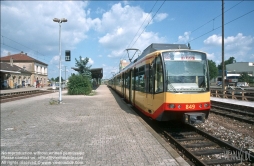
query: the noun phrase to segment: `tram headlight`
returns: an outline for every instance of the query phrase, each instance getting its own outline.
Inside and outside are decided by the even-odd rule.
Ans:
[[[178,109],[182,108],[181,107],[181,105],[178,105]]]
[[[168,107],[172,109],[176,107],[175,106],[174,104],[169,104]]]
[[[202,108],[202,104],[199,104],[199,108]]]
[[[209,107],[209,105],[210,104],[206,103],[205,102],[204,107]]]

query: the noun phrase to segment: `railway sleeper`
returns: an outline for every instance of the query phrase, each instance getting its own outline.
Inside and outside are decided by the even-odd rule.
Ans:
[[[194,136],[194,135],[198,136],[198,134],[196,132],[192,131],[188,132],[184,132],[170,133],[170,135],[172,135],[173,137],[177,137],[190,136]]]
[[[206,149],[206,150],[192,151],[193,154],[198,156],[205,155],[209,155],[218,154],[225,153],[225,149]]]
[[[212,159],[210,160],[204,160],[203,162],[207,164],[208,165],[223,164],[232,164],[241,163],[241,160],[235,160],[221,159]]]
[[[175,138],[176,140],[182,142],[182,141],[186,141],[199,140],[205,140],[205,138],[203,137],[188,137],[184,138]]]
[[[195,143],[183,145],[184,147],[189,148],[193,148],[208,147],[215,146],[218,144],[211,142],[203,142],[199,143]]]
[[[235,109],[230,109],[229,111],[229,108],[224,107],[212,106],[216,108],[223,109],[224,110],[223,113],[225,111],[239,115],[240,114],[241,115],[245,115],[254,116],[254,113],[246,111],[237,110]],[[215,110],[212,111],[216,112],[216,111],[220,112],[221,111]]]
[[[212,110],[212,112],[214,112],[216,114],[224,115],[225,116],[236,119],[236,120],[243,121],[250,123],[254,123],[254,121],[253,117],[247,117],[242,115],[231,113],[226,113],[223,111]]]

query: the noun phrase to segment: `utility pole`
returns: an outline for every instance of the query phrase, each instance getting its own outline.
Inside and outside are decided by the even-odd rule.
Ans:
[[[59,23],[59,105],[62,101],[62,90],[61,86],[62,88],[61,80],[62,76],[61,78],[61,23],[66,22],[67,22],[67,19],[63,18],[62,19],[54,18],[53,21]]]
[[[222,85],[223,95],[223,99],[225,96],[225,83],[224,76],[225,78],[225,74],[224,70],[225,72],[224,59],[224,0],[222,0]]]
[[[66,81],[66,65],[65,67],[65,83]]]

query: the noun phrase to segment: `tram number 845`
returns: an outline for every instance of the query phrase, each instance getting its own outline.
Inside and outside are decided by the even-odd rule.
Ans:
[[[186,108],[187,109],[195,109],[195,104],[190,104],[188,105],[187,103]]]

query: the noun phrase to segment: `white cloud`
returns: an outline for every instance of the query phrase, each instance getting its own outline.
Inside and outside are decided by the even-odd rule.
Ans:
[[[150,14],[146,13],[139,7],[137,7],[126,5],[123,6],[121,2],[113,5],[111,9],[103,14],[102,18],[100,22],[100,26],[98,28],[99,32],[106,34],[99,38],[99,43],[103,45],[103,46],[108,49],[112,52],[106,56],[111,57],[120,57],[127,53],[123,51],[128,47],[132,47],[140,49],[142,52],[149,44],[158,42],[161,43],[165,41],[164,37],[159,37],[158,33],[144,31],[141,35],[141,33],[152,17]],[[166,18],[168,15],[161,13],[163,14],[158,14],[158,21]],[[143,21],[145,23],[142,25]]]
[[[117,27],[129,27],[123,29],[128,29],[135,32],[137,31],[141,24],[146,18],[147,16],[147,20],[145,24],[145,26],[150,19],[151,21],[151,15],[143,12],[143,10],[139,7],[132,7],[128,5],[122,6],[123,5],[120,3],[114,4],[109,11],[105,12],[102,16],[101,23],[99,29],[101,31],[109,31],[113,30],[114,31],[117,24]]]
[[[178,39],[178,43],[187,43],[185,42],[189,41],[190,37],[190,32],[184,32],[184,35],[183,36],[179,36]]]
[[[217,46],[221,45],[222,41],[221,43],[221,36],[215,35],[213,35],[209,37],[205,40],[204,39],[204,44],[209,45]]]
[[[1,49],[1,56],[0,54],[1,57],[8,56],[9,51],[5,49]]]
[[[57,56],[59,55],[55,56],[51,59],[50,64],[55,64],[59,63],[59,56]]]
[[[250,52],[249,51],[253,50],[254,41],[254,37],[250,36],[245,36],[241,33],[239,33],[235,36],[229,36],[224,39],[225,56],[225,60],[226,60],[230,57],[235,57],[235,58],[238,62],[241,61],[251,60]],[[218,35],[213,35],[204,40],[204,44],[211,47],[213,46],[217,47],[221,47],[222,41],[222,37]]]
[[[28,46],[28,45],[35,50],[41,52],[45,52],[49,54],[57,52],[59,40],[59,23],[53,22],[53,18],[65,18],[69,21],[61,24],[61,35],[62,47],[63,49],[67,47],[70,49],[76,47],[74,46],[87,37],[86,33],[92,28],[98,24],[99,20],[97,19],[92,19],[88,17],[90,12],[84,10],[87,6],[87,1],[37,1],[35,2],[31,1],[27,2],[23,1],[6,1],[1,3],[1,34],[8,34],[8,36],[5,36],[16,41],[21,41],[22,38],[22,44]],[[6,39],[5,42],[9,42]],[[23,48],[19,48],[22,50]]]
[[[114,75],[112,74],[116,74],[119,70],[117,67],[113,66],[108,66],[104,64],[103,67],[103,78],[110,78]]]
[[[215,57],[214,53],[210,53],[212,54],[207,53],[207,59],[211,60],[215,58]]]
[[[88,64],[93,65],[94,63],[94,62],[90,57],[88,63]]]
[[[168,14],[166,13],[160,13],[156,15],[154,19],[157,21],[161,21],[165,19],[166,17],[167,19]]]
[[[254,37],[248,36],[243,36],[243,34],[242,33],[238,33],[235,37],[233,36],[227,37],[225,40],[225,49],[231,51],[235,51],[239,50],[240,52],[244,52],[243,53],[248,51],[252,49],[253,47],[254,41]]]

